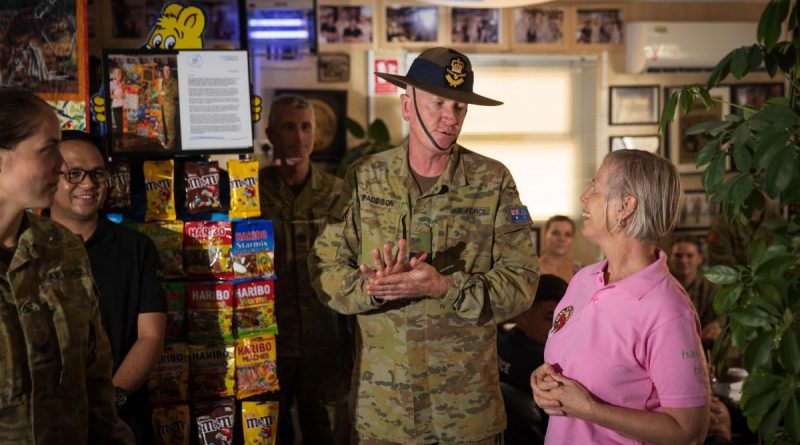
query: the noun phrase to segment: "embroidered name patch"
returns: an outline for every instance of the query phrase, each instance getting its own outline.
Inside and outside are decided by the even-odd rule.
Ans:
[[[570,305],[561,310],[555,318],[553,324],[551,331],[551,335],[557,332],[564,326],[571,316],[573,312],[573,306]]]
[[[530,224],[531,222],[530,216],[528,210],[526,206],[522,206],[518,207],[512,207],[508,209],[510,222],[514,224]]]
[[[385,207],[393,207],[394,201],[388,199],[377,197],[371,195],[365,194],[361,194],[361,201]]]

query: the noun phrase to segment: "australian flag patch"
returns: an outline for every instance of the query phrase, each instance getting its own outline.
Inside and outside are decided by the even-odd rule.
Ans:
[[[518,207],[511,207],[508,209],[510,222],[514,224],[531,224],[530,214],[526,206],[520,206]]]

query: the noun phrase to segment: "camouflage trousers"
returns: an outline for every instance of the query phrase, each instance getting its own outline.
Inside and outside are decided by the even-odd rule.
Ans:
[[[458,445],[504,445],[503,434],[501,433],[493,437],[476,441],[462,442],[457,442]],[[363,438],[358,441],[359,445],[402,445],[398,443],[371,438]],[[440,443],[430,445],[445,445]]]

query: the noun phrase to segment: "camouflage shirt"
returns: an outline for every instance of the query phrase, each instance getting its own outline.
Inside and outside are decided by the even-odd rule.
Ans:
[[[17,248],[10,263],[0,266],[0,414],[0,444],[132,444],[134,439],[129,429],[116,415],[114,388],[112,384],[112,358],[109,343],[102,325],[89,262],[81,240],[59,224],[32,215],[26,215],[27,228],[19,238]]]
[[[506,422],[499,386],[496,346],[496,325],[531,307],[538,280],[538,267],[530,236],[530,221],[510,173],[502,164],[454,145],[448,166],[435,185],[422,196],[409,171],[407,145],[360,160],[350,168],[340,202],[336,205],[335,216],[317,241],[309,261],[314,286],[319,289],[323,303],[340,312],[357,314],[361,344],[358,361],[356,421],[360,436],[407,444],[482,440],[502,432]],[[357,269],[360,263],[373,264],[370,250],[403,238],[409,241],[410,251],[432,251],[431,264],[451,281],[450,289],[442,299],[424,298],[384,303],[366,294],[366,280]]]
[[[713,299],[720,290],[720,286],[714,284],[707,280],[700,271],[692,282],[685,289],[697,312],[702,327],[719,318],[715,314],[713,307]]]
[[[343,317],[320,303],[311,285],[308,273],[307,259],[314,241],[321,232],[334,201],[338,198],[342,185],[342,180],[313,167],[308,181],[297,196],[280,178],[277,167],[268,167],[261,170],[259,180],[262,217],[273,221],[275,240],[275,270],[278,278],[275,282],[276,315],[279,332],[277,343],[277,356],[290,357],[333,355],[342,353],[346,348]]]

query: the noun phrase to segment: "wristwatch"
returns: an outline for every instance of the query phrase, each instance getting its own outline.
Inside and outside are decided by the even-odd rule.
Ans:
[[[120,408],[124,406],[127,402],[127,395],[124,389],[115,386],[115,401],[117,408]]]

